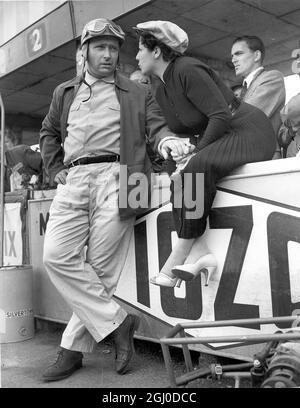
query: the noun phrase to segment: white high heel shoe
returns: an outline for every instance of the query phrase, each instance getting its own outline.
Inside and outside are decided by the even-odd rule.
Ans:
[[[201,273],[203,273],[205,278],[205,286],[207,286],[211,276],[217,267],[217,262],[215,258],[212,254],[206,254],[193,264],[186,264],[174,266],[172,269],[172,273],[178,278],[186,281],[190,281],[197,277]]]
[[[173,278],[172,278],[164,273],[162,272],[159,273],[159,274],[151,278],[150,279],[150,283],[158,286],[171,287],[180,287],[182,280],[177,277]]]

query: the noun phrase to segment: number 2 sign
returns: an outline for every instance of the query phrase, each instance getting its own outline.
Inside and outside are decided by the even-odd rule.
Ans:
[[[29,56],[29,57],[33,57],[38,53],[42,52],[46,47],[46,34],[45,25],[42,23],[30,31],[29,31],[26,37],[27,43],[27,48]]]

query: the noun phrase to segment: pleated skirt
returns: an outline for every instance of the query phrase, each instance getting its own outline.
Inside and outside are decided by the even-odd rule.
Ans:
[[[261,110],[246,103],[242,102],[236,111],[232,118],[229,130],[220,138],[199,151],[192,158],[181,173],[182,190],[181,205],[178,207],[178,196],[174,197],[174,182],[171,183],[171,201],[173,205],[173,216],[175,228],[180,238],[195,238],[200,236],[205,232],[207,219],[216,194],[216,184],[222,178],[228,175],[236,168],[247,163],[264,161],[272,159],[276,146],[276,137],[273,128],[269,119]],[[198,217],[195,209],[195,218],[189,218],[191,215],[191,208],[186,208],[184,197],[184,192],[188,189],[192,191],[192,198],[199,197],[199,193],[196,189],[202,188],[204,198],[204,210],[202,216]],[[204,173],[204,188],[197,183],[197,173]],[[185,180],[189,180],[189,185],[184,185]],[[175,186],[175,193],[178,194],[178,190]]]

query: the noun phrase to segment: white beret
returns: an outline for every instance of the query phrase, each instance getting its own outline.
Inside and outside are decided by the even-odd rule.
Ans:
[[[150,21],[142,23],[137,24],[134,28],[137,32],[147,32],[153,35],[156,39],[160,41],[169,47],[173,50],[181,54],[185,52],[188,47],[189,41],[187,33],[183,30],[177,25],[169,21],[163,21],[157,20],[155,21]]]

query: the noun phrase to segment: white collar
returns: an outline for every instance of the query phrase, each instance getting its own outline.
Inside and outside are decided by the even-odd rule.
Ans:
[[[90,72],[86,71],[85,76],[85,80],[91,87],[95,82],[100,81],[102,81],[106,83],[114,84],[115,80],[114,79],[114,74],[111,75],[103,78],[97,78],[89,73]]]
[[[260,72],[264,70],[264,67],[260,66],[249,74],[247,76],[244,80],[243,82],[243,86],[246,82],[247,88],[247,89],[249,88],[256,75]]]

